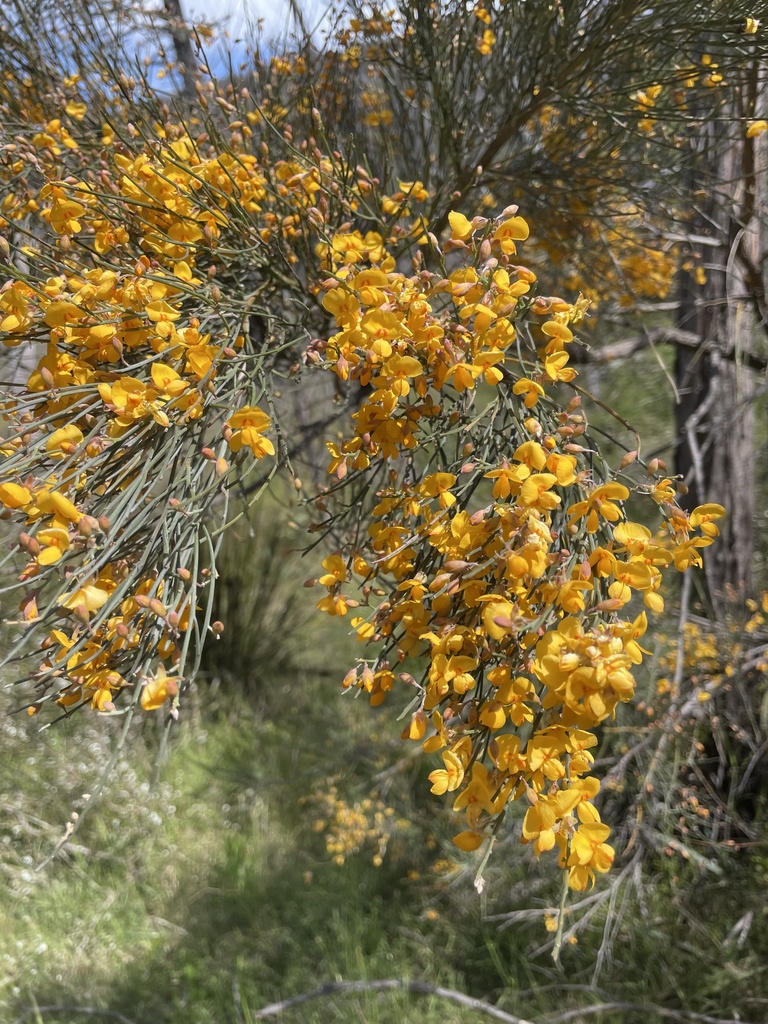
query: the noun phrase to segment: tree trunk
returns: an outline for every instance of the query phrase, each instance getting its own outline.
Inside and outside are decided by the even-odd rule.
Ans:
[[[176,58],[183,81],[183,94],[190,102],[196,98],[195,79],[195,70],[196,64],[189,29],[184,18],[180,0],[164,0],[167,24],[173,41]]]
[[[710,501],[724,505],[728,516],[721,526],[722,535],[705,559],[708,596],[716,611],[734,600],[742,601],[754,593],[753,571],[755,498],[754,371],[741,358],[751,353],[756,325],[754,310],[759,298],[744,268],[751,261],[758,266],[758,229],[754,211],[754,194],[757,178],[745,151],[751,141],[741,138],[723,139],[718,126],[725,122],[712,119],[702,127],[698,141],[698,165],[693,175],[691,194],[697,210],[691,229],[692,247],[698,254],[697,267],[681,271],[677,327],[697,334],[700,343],[694,349],[678,346],[674,371],[680,396],[676,409],[677,438],[675,467],[689,489],[682,501],[688,510]]]

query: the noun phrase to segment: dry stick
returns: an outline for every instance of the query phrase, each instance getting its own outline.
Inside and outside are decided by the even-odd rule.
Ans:
[[[465,995],[457,991],[421,982],[402,979],[367,981],[329,982],[314,990],[267,1006],[252,1014],[253,1021],[277,1015],[304,1002],[336,994],[400,990],[447,999],[477,1012],[482,1013],[508,1024],[531,1024],[531,1022],[502,1010],[486,1002]],[[733,1018],[718,1018],[694,1012],[664,1008],[655,1005],[618,1002],[609,1002],[568,1010],[547,1019],[547,1024],[563,1024],[567,1021],[585,1015],[594,1015],[618,1010],[637,1012],[673,1020],[696,1022],[703,1024],[738,1024]]]
[[[428,984],[423,982],[400,979],[390,979],[367,982],[363,981],[329,982],[310,992],[271,1004],[252,1014],[253,1020],[259,1020],[280,1014],[286,1010],[308,1001],[336,994],[400,990],[422,995],[430,995],[449,1000],[467,1008],[487,1015],[508,1024],[532,1024],[532,1022],[501,1010],[491,1004],[466,995],[458,991]]]
[[[655,328],[633,336],[595,348],[573,348],[571,361],[574,365],[591,364],[601,365],[625,359],[647,348],[667,344],[689,349],[698,349],[702,347],[699,337],[693,332],[675,328]],[[740,363],[758,372],[764,372],[768,364],[768,360],[759,355],[751,353],[738,353]],[[729,362],[736,361],[736,352],[721,353],[721,358]]]
[[[734,1018],[720,1018],[698,1013],[691,1011],[675,1010],[651,1004],[639,1004],[619,1001],[596,1004],[572,1009],[553,1017],[548,1018],[547,1024],[564,1024],[567,1020],[578,1019],[584,1016],[619,1011],[625,1011],[638,1012],[666,1019],[690,1022],[699,1022],[699,1024],[738,1024]],[[740,1024],[748,1024],[747,1021]]]

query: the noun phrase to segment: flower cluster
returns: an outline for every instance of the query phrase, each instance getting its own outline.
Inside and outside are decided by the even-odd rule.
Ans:
[[[295,159],[271,159],[268,144],[260,143],[258,156],[242,150],[242,133],[218,134],[215,146],[200,130],[194,138],[183,124],[145,124],[120,132],[116,109],[103,127],[97,174],[81,121],[88,107],[77,102],[74,80],[66,121],[34,123],[46,113],[30,111],[30,123],[17,133],[0,173],[10,183],[0,225],[16,246],[0,296],[0,342],[28,368],[4,394],[0,505],[3,517],[18,524],[18,546],[26,559],[19,577],[22,635],[11,654],[26,654],[35,642],[42,655],[28,674],[36,681],[30,714],[51,702],[68,714],[87,704],[102,712],[116,712],[124,690],[131,694],[128,707],[176,709],[183,681],[193,675],[203,636],[215,626],[210,619],[215,550],[211,524],[226,522],[227,489],[266,459],[275,467],[274,433],[271,372],[294,346],[284,268],[298,263],[304,248],[328,244],[329,203],[324,214],[313,205],[317,192],[335,187],[333,158],[314,153]],[[32,160],[40,172],[37,189],[18,183],[19,170]],[[269,314],[273,328],[269,339],[252,333],[253,323]],[[285,311],[279,327],[271,308],[278,291]],[[294,293],[305,307],[307,283],[294,283]]]
[[[323,347],[325,365],[342,379],[358,382],[363,394],[348,437],[328,445],[341,510],[348,489],[376,495],[362,529],[323,562],[321,609],[336,616],[348,614],[359,638],[380,650],[348,672],[344,686],[362,688],[378,706],[397,685],[411,697],[411,717],[403,736],[441,754],[442,766],[430,774],[434,794],[449,794],[465,825],[454,840],[461,849],[472,850],[495,833],[511,800],[527,802],[521,836],[540,853],[557,845],[572,888],[583,889],[610,866],[614,854],[594,802],[600,783],[591,773],[596,728],[634,695],[633,667],[642,663],[646,611],[621,614],[635,598],[653,613],[664,609],[661,588],[665,569],[701,564],[701,552],[717,535],[718,504],[699,507],[689,516],[675,502],[672,481],[634,477],[636,451],[612,471],[594,447],[578,393],[564,402],[563,392],[576,378],[568,354],[585,305],[532,294],[536,275],[517,261],[517,245],[528,237],[528,225],[514,207],[495,220],[450,214],[451,237],[424,260],[406,275],[389,259],[373,260],[353,251],[328,284],[323,303],[339,325]],[[633,492],[661,516],[657,533],[626,515]],[[330,530],[343,513],[326,511]]]

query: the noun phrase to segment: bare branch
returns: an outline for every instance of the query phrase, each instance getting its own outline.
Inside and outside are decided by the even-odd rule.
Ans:
[[[593,349],[582,348],[573,350],[572,360],[573,364],[606,364],[630,357],[649,347],[666,344],[692,349],[700,349],[700,338],[696,333],[674,328],[657,328]],[[721,352],[721,359],[736,361],[749,368],[760,372],[765,371],[768,366],[768,359],[749,352]]]
[[[530,1024],[532,1023],[482,1000],[473,998],[455,990],[407,979],[386,979],[370,981],[351,981],[329,982],[310,992],[271,1004],[252,1014],[253,1021],[279,1015],[289,1009],[315,999],[338,994],[350,994],[363,992],[406,991],[414,994],[434,996],[445,999],[508,1024]],[[563,1024],[567,1021],[586,1015],[596,1015],[617,1011],[627,1011],[638,1012],[664,1019],[703,1024],[737,1024],[733,1018],[718,1018],[693,1012],[665,1008],[654,1005],[619,1002],[607,1002],[568,1010],[547,1020],[547,1024]]]
[[[533,1024],[531,1022],[500,1009],[487,1002],[468,996],[455,990],[418,981],[403,979],[387,979],[370,981],[351,981],[329,982],[310,992],[271,1004],[252,1014],[253,1020],[259,1020],[278,1015],[291,1008],[312,1000],[338,994],[350,994],[362,992],[395,991],[399,990],[421,995],[436,996],[450,1001],[508,1024]]]

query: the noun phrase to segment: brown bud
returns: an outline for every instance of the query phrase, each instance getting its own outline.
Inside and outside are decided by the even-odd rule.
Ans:
[[[602,601],[595,605],[593,610],[600,612],[606,611],[607,612],[611,612],[619,610],[623,606],[621,601],[615,598],[610,598]]]
[[[215,620],[211,625],[211,630],[217,637],[224,633],[224,623],[219,620]]]
[[[489,508],[485,508],[476,511],[470,517],[469,521],[472,526],[477,525],[482,522],[487,514],[488,514]]]
[[[454,573],[459,573],[476,567],[476,563],[458,559],[455,559],[444,562],[444,566],[445,572]]]

